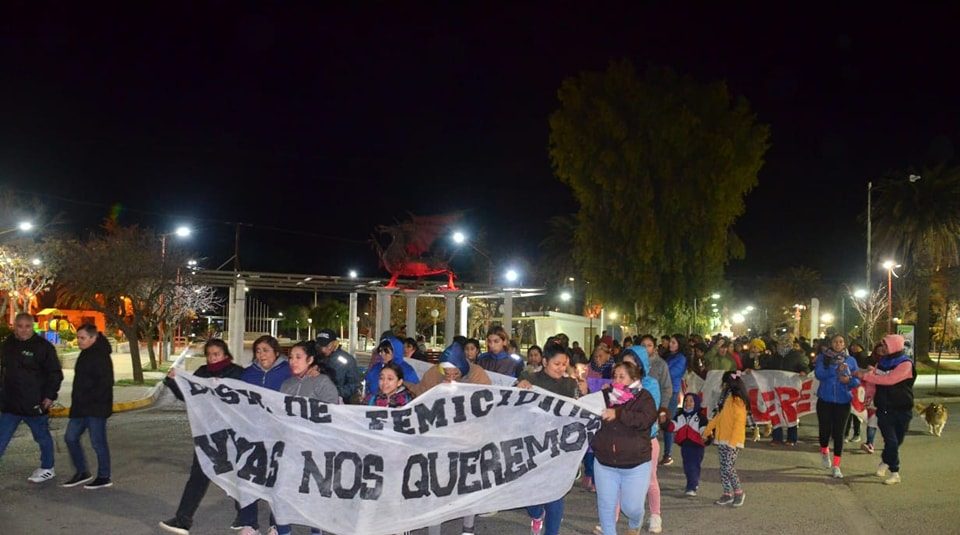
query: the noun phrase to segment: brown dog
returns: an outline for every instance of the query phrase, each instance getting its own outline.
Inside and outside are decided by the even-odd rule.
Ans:
[[[927,424],[929,433],[938,437],[940,436],[948,418],[948,411],[945,405],[938,403],[932,403],[926,406],[916,403],[915,408],[918,414],[923,417]]]

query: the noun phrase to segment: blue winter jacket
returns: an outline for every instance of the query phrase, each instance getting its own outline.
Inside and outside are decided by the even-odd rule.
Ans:
[[[686,372],[687,364],[687,357],[681,352],[667,355],[664,360],[666,361],[670,373],[674,397],[681,391],[681,382],[683,377]],[[675,407],[668,407],[671,411],[675,409]]]
[[[831,403],[842,404],[850,403],[852,399],[852,391],[860,384],[860,380],[852,375],[858,369],[855,357],[847,355],[844,360],[848,368],[848,372],[851,377],[849,383],[844,384],[839,381],[838,363],[828,363],[832,359],[823,353],[816,357],[814,368],[815,377],[820,381],[817,393],[818,398]]]
[[[640,364],[644,372],[644,376],[641,381],[642,387],[650,393],[654,401],[655,407],[660,407],[660,390],[659,383],[656,378],[650,375],[650,366],[649,357],[645,350],[637,351],[632,347],[624,350],[624,354],[629,353],[633,355]],[[652,438],[657,436],[658,430],[658,421],[654,421],[651,427],[651,431],[650,435]]]
[[[388,339],[391,345],[393,354],[392,361],[399,365],[403,372],[403,381],[410,383],[419,383],[419,378],[414,368],[408,363],[404,361],[404,351],[403,342],[394,336]],[[385,364],[381,360],[371,365],[365,376],[366,393],[375,396],[379,389],[379,374]]]
[[[256,385],[279,392],[281,384],[292,375],[287,359],[281,355],[269,370],[264,370],[256,360],[248,367],[244,369],[240,379],[247,383]]]

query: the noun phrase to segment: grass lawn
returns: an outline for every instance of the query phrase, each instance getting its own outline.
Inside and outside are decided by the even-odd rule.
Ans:
[[[157,383],[162,382],[162,379],[146,378],[142,384],[135,383],[133,379],[123,379],[115,381],[114,386],[155,386]]]

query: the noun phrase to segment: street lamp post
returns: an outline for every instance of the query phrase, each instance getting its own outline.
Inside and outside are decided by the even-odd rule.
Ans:
[[[437,321],[440,313],[438,309],[432,309],[430,313],[431,317],[433,320],[433,329],[432,333],[431,346],[434,347],[436,346],[437,332]]]
[[[313,321],[312,317],[307,319],[308,325],[308,340],[312,340],[313,339],[313,335],[312,326]]]
[[[888,335],[893,333],[892,299],[892,280],[893,276],[897,276],[893,269],[903,267],[892,260],[885,260],[882,265],[888,271]]]
[[[158,358],[161,363],[165,361],[166,352],[165,327],[166,320],[165,316],[166,312],[166,308],[164,292],[161,292],[159,305],[160,315],[160,320],[158,324],[159,351]],[[174,235],[181,238],[187,238],[192,232],[189,226],[180,225],[172,232],[160,234],[161,242],[161,265],[160,276],[162,285],[165,269],[166,245],[166,240],[167,236]],[[179,283],[179,265],[177,271],[177,278]]]

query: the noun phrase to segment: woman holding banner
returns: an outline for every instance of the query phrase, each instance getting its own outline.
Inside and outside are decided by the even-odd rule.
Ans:
[[[253,344],[254,359],[250,366],[245,369],[240,379],[244,382],[279,392],[281,385],[292,375],[287,359],[282,356],[278,340],[271,336],[265,335],[256,339]],[[248,529],[255,533],[259,528],[259,523],[257,517],[259,501],[255,501],[239,510],[237,518],[231,527],[242,530]],[[270,524],[277,525],[271,514]]]
[[[190,471],[190,475],[183,492],[175,517],[159,523],[160,528],[166,531],[182,535],[188,535],[196,511],[211,482],[203,472],[196,454],[194,454]],[[197,369],[194,373],[195,377],[208,378],[223,378],[240,379],[244,368],[233,363],[233,358],[225,342],[220,339],[209,339],[204,346],[206,364]],[[176,368],[171,368],[164,383],[174,394],[178,399],[183,400],[183,395],[175,381]]]
[[[856,360],[847,353],[844,336],[836,333],[830,340],[830,346],[818,355],[815,362],[815,375],[819,382],[816,410],[818,419],[820,449],[823,469],[832,469],[833,478],[843,478],[840,466],[846,423],[850,413],[852,392],[861,382],[856,376],[858,368]],[[828,446],[832,437],[834,450],[831,464]]]
[[[558,395],[576,398],[587,392],[587,384],[585,379],[576,379],[566,376],[569,360],[568,350],[558,343],[552,342],[545,345],[543,352],[543,369],[526,379],[519,381],[516,386],[520,388],[531,389],[534,385]],[[552,502],[527,507],[528,514],[531,518],[531,535],[558,535],[563,518],[564,506],[564,497]]]

